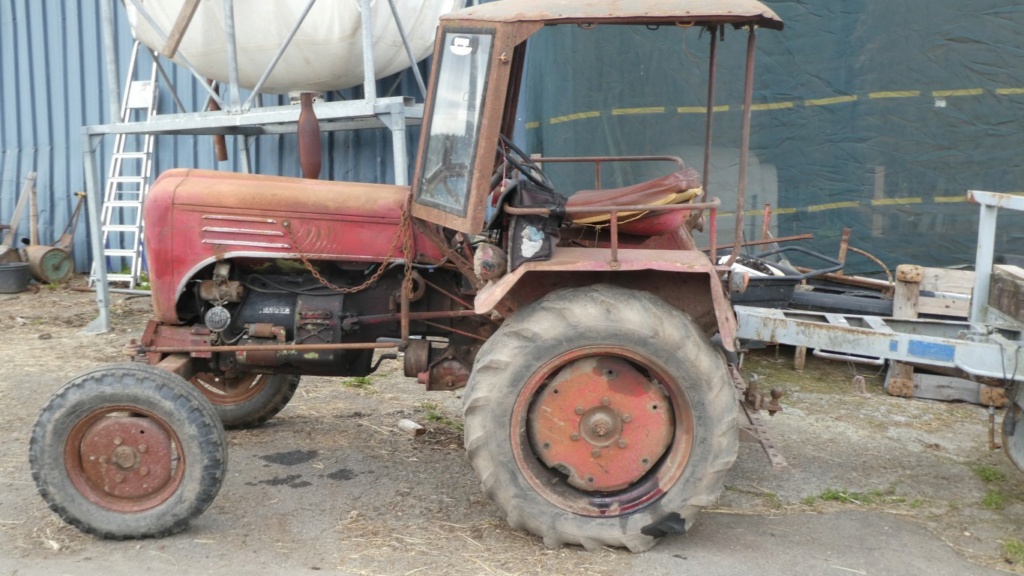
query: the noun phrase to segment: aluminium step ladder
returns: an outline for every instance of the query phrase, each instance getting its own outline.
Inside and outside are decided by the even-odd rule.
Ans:
[[[107,282],[127,282],[129,291],[137,288],[143,271],[143,249],[144,223],[142,217],[142,206],[151,183],[155,137],[152,133],[140,134],[117,134],[115,140],[105,188],[102,211],[103,259],[108,269]],[[153,62],[148,79],[136,79],[141,43],[135,41],[127,74],[119,121],[123,123],[149,121],[157,111],[158,87],[155,79],[158,69],[155,55],[150,54]],[[90,284],[95,282],[95,262]]]

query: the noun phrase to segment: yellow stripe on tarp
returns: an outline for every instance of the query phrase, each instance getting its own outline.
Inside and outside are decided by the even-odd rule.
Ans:
[[[975,96],[984,94],[984,90],[980,88],[974,89],[946,90],[933,91],[932,95],[939,98],[943,97],[966,96]]]
[[[529,122],[525,124],[525,128],[528,129],[532,129],[539,128],[541,123],[538,121],[532,121],[534,122]]]
[[[794,102],[778,102],[776,103],[772,103],[756,104],[751,106],[751,111],[757,111],[772,110],[794,108]]]
[[[693,113],[703,114],[707,110],[706,106],[686,106],[682,107],[678,107],[677,112],[682,114]],[[711,109],[715,112],[726,112],[730,110],[730,105],[716,105]]]
[[[861,203],[854,201],[849,201],[845,202],[840,202],[816,205],[806,207],[808,212],[818,212],[828,210],[846,208],[852,208],[859,207]]]
[[[958,196],[937,196],[932,200],[936,203],[947,203],[966,202],[968,201],[966,195],[962,195]]]
[[[641,107],[639,108],[622,108],[612,109],[612,116],[625,115],[654,114],[666,113],[665,107]]]
[[[920,204],[923,202],[921,198],[885,198],[881,199],[871,199],[871,205],[876,206],[895,205],[916,204]]]
[[[915,91],[892,91],[872,92],[868,94],[869,98],[875,99],[890,98],[916,97],[921,95],[920,91],[913,90]]]
[[[601,111],[591,111],[589,112],[585,112],[554,117],[549,120],[549,124],[557,124],[577,120],[599,117],[601,116]]]
[[[858,97],[854,95],[848,96],[840,96],[828,98],[805,100],[805,106],[823,106],[857,101]]]
[[[798,210],[795,208],[776,208],[771,211],[775,214],[795,214]]]
[[[1004,88],[1000,89],[995,89],[996,94],[1003,95],[1019,95],[1024,94],[1024,88]]]

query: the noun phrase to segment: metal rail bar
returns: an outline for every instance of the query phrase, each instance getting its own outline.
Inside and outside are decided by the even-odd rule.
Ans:
[[[274,70],[299,29],[316,1],[317,0],[309,0],[300,15],[297,21],[263,73],[242,107],[243,112],[250,110],[256,97]]]

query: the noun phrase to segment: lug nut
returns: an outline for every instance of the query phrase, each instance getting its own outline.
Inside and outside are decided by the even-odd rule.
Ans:
[[[624,439],[620,439],[618,442],[618,447],[623,449],[627,447],[627,441]]]
[[[139,474],[142,476],[147,476],[149,472],[148,467],[144,466],[139,469]]]
[[[148,450],[148,446],[144,444],[140,444],[137,449],[140,453],[144,453]]]
[[[601,404],[606,407],[610,405],[610,399],[607,397],[603,397],[601,400]]]
[[[594,448],[591,453],[592,457],[596,458],[600,457],[601,453],[599,449],[598,448]]]
[[[575,409],[575,413],[578,415],[582,415],[585,413],[585,409],[582,407],[578,407]]]
[[[117,436],[113,439],[113,443],[118,446],[119,446],[123,443],[123,439],[121,436]]]
[[[573,433],[570,435],[570,439],[573,441],[578,441],[580,438],[579,434],[575,433]]]
[[[630,414],[624,414],[621,418],[622,422],[627,423],[631,422],[632,418]]]

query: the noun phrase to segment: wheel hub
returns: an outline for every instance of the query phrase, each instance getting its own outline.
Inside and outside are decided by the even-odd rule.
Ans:
[[[582,490],[607,492],[624,489],[641,479],[660,459],[672,442],[675,425],[669,400],[659,386],[623,359],[609,356],[590,356],[568,363],[538,395],[529,412],[528,434],[538,456],[545,464],[566,474],[571,485]]]
[[[79,451],[82,473],[88,484],[112,497],[128,499],[140,499],[153,495],[165,487],[171,479],[176,462],[172,455],[172,441],[164,429],[150,418],[113,416],[99,419],[84,432]]]

